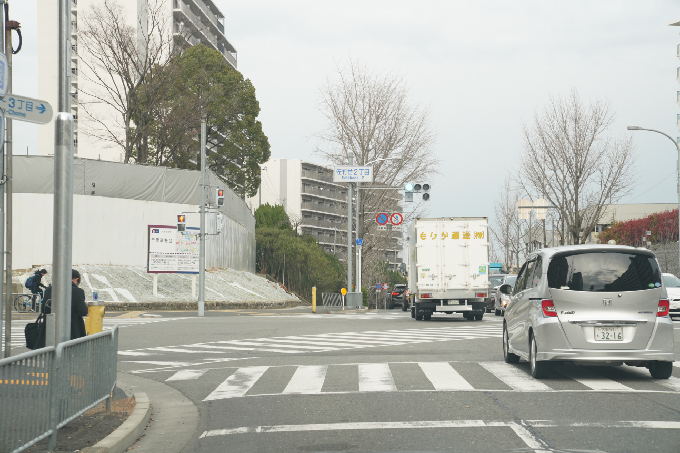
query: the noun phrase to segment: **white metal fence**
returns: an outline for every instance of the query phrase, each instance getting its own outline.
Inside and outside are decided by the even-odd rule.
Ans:
[[[109,409],[111,395],[116,383],[118,340],[118,329],[115,325],[113,329],[82,338],[61,343],[56,347],[48,347],[0,360],[0,452],[20,452],[51,435],[48,448],[52,450],[56,447],[57,430],[96,405],[105,400]]]

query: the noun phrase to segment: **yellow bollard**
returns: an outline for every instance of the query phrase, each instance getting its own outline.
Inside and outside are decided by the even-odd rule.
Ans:
[[[312,290],[312,312],[315,313],[316,313],[316,287],[313,287]]]
[[[102,332],[103,328],[103,320],[105,312],[104,302],[95,301],[97,302],[88,302],[88,316],[85,322],[86,331],[88,335],[93,335],[91,334]]]

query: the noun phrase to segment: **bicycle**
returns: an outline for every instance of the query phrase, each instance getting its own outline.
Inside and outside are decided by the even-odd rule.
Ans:
[[[43,299],[43,292],[41,291],[36,294],[28,294],[24,293],[20,294],[15,294],[16,296],[13,303],[15,311],[20,313],[24,313],[40,311]],[[33,297],[37,297],[36,298],[35,308],[33,305]]]

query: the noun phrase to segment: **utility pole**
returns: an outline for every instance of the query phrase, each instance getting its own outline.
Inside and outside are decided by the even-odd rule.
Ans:
[[[4,200],[5,188],[4,180],[0,180],[0,185],[0,338],[2,337],[3,329],[3,302],[4,287],[2,278],[4,266],[4,240],[5,204]],[[7,325],[5,340],[5,346],[11,343],[11,310],[10,315],[5,317]],[[4,147],[0,142],[0,152],[2,155],[0,158],[0,178],[4,178],[5,167],[4,160]],[[0,34],[0,48],[4,48],[4,32]],[[6,357],[1,347],[0,349],[0,359]],[[4,4],[6,0],[0,0],[0,11]],[[4,134],[0,134],[0,141],[4,140]],[[4,129],[4,125],[0,125],[0,130]]]
[[[71,0],[59,0],[58,29],[58,112],[55,117],[54,192],[53,253],[52,302],[52,313],[55,313],[56,323],[56,344],[70,340],[71,328],[71,297],[73,200],[73,119],[70,96],[71,82]]]
[[[12,296],[12,138],[12,120],[7,117],[6,122],[5,141],[6,155],[5,178],[6,204],[6,218],[5,235],[6,239],[5,254],[6,267],[5,268],[5,306],[7,323],[5,333],[5,357],[11,356],[11,318]],[[5,54],[7,59],[9,76],[7,82],[7,94],[12,94],[12,44],[11,33],[13,28],[9,21],[5,25]]]
[[[206,131],[206,123],[204,119],[201,123],[201,156],[200,160],[201,166],[201,180],[200,203],[199,209],[200,221],[199,274],[199,287],[198,310],[198,317],[204,317],[205,293],[205,246],[206,236],[205,213],[206,195],[205,197],[206,183]]]
[[[352,283],[352,263],[353,259],[352,236],[352,183],[348,181],[347,200],[347,223],[348,221],[347,234],[348,245],[347,252],[347,292],[353,292]],[[348,162],[350,166],[353,165],[353,155],[349,153]]]
[[[356,221],[357,239],[362,238],[361,217],[361,207],[360,202],[361,186],[361,182],[357,180],[356,187]],[[356,248],[356,277],[355,279],[357,288],[357,292],[362,292],[361,281],[361,260],[362,246],[357,243]]]

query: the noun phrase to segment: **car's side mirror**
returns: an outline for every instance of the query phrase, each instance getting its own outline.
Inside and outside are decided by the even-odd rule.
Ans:
[[[499,291],[504,294],[510,295],[512,291],[512,286],[508,284],[504,284],[499,287]]]

